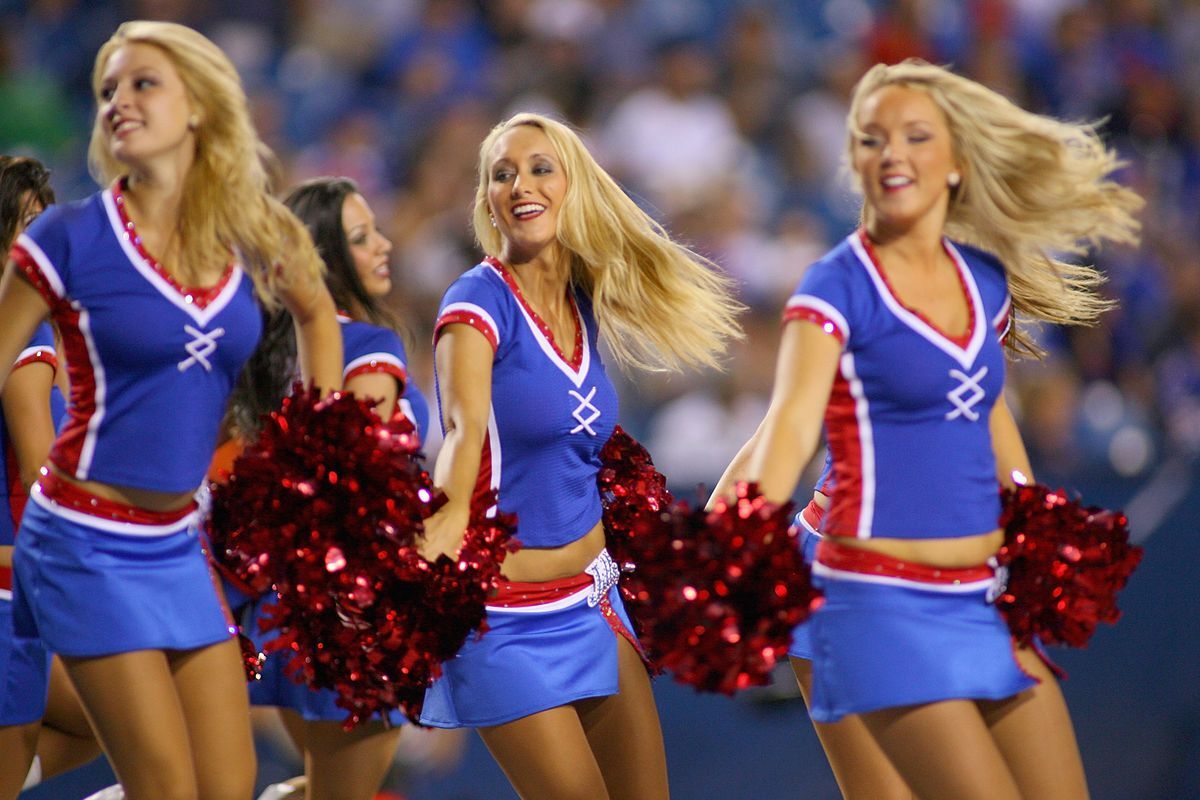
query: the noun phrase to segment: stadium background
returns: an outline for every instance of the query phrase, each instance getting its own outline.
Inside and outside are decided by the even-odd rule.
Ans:
[[[518,109],[552,112],[579,127],[603,164],[675,235],[716,260],[741,283],[748,343],[735,348],[724,372],[621,380],[622,423],[647,444],[681,495],[713,481],[762,416],[771,379],[779,310],[808,263],[853,228],[858,207],[839,170],[847,92],[867,65],[914,55],[949,64],[1033,109],[1077,120],[1107,119],[1106,134],[1129,164],[1120,176],[1147,197],[1143,246],[1105,251],[1098,260],[1120,305],[1096,329],[1039,332],[1049,358],[1014,367],[1011,397],[1041,479],[1079,491],[1091,502],[1127,508],[1147,558],[1124,596],[1125,617],[1117,628],[1101,630],[1086,651],[1060,653],[1071,678],[1064,684],[1096,800],[1200,799],[1200,606],[1194,573],[1200,550],[1200,138],[1200,2],[1193,0],[668,0],[140,0],[0,0],[0,152],[33,154],[50,164],[60,200],[75,200],[95,190],[84,157],[93,111],[89,78],[96,49],[124,18],[159,18],[184,22],[205,32],[230,54],[244,77],[260,132],[280,156],[281,185],[323,173],[356,178],[394,243],[397,290],[391,300],[406,322],[415,379],[430,392],[429,331],[440,292],[477,258],[468,225],[478,143],[491,125]],[[657,687],[676,798],[835,798],[836,788],[786,673],[776,687],[731,699],[699,696],[664,679]],[[511,797],[511,791],[476,737],[407,736],[388,789],[413,800]],[[109,781],[100,764],[25,795],[70,800]],[[263,783],[295,770],[264,725]]]

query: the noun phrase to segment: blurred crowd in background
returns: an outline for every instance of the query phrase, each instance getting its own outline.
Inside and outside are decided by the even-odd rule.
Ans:
[[[716,261],[740,282],[748,336],[720,373],[663,376],[622,387],[624,425],[645,440],[674,485],[711,484],[762,416],[771,382],[780,309],[809,263],[856,226],[858,206],[842,168],[847,93],[867,66],[914,55],[948,65],[999,90],[1027,108],[1075,120],[1107,120],[1103,130],[1129,164],[1120,175],[1147,198],[1143,247],[1107,250],[1098,257],[1118,306],[1098,328],[1040,332],[1048,360],[1014,367],[1012,399],[1037,464],[1058,475],[1097,470],[1136,479],[1167,459],[1200,454],[1200,3],[1196,0],[332,0],[33,0],[0,0],[0,152],[33,154],[50,164],[59,198],[76,199],[95,190],[84,165],[93,112],[89,75],[97,48],[124,18],[160,18],[184,22],[208,34],[232,56],[244,79],[261,132],[280,158],[280,186],[321,173],[357,179],[395,245],[396,306],[404,315],[417,381],[431,389],[429,331],[441,293],[456,275],[479,260],[468,224],[479,143],[492,124],[520,109],[553,113],[579,128],[603,165],[670,231]]]

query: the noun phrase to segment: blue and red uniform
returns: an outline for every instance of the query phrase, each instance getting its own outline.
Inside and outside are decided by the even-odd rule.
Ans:
[[[71,388],[67,416],[49,456],[54,469],[75,479],[168,493],[194,492],[203,482],[232,386],[261,333],[261,317],[251,281],[238,264],[230,263],[212,288],[181,287],[144,249],[117,185],[82,201],[48,208],[18,239],[11,256],[25,277],[43,296],[65,344]],[[200,546],[195,505],[163,514],[99,498],[49,472],[34,488],[23,519],[15,557],[16,634],[40,635],[50,649],[68,656],[90,657],[142,649],[190,649],[227,639],[234,630],[217,592]]]
[[[47,692],[46,678],[49,656],[39,639],[15,638],[13,627],[12,576],[10,567],[0,565],[0,677],[0,725],[24,724],[40,718],[42,701]],[[9,434],[8,424],[0,407],[0,545],[12,546],[28,496],[21,481],[20,468]],[[38,327],[28,346],[20,353],[13,367],[13,372],[33,364],[46,364],[54,373],[59,368],[52,329],[46,322]],[[58,421],[65,410],[65,401],[57,387],[52,384],[49,397],[51,420]]]
[[[483,334],[493,347],[491,406],[477,490],[497,489],[499,509],[517,516],[517,536],[526,548],[560,547],[582,538],[600,522],[602,511],[596,479],[600,466],[599,454],[617,422],[618,402],[597,350],[598,331],[589,297],[579,290],[568,290],[578,332],[573,347],[561,348],[537,314],[525,302],[513,277],[502,263],[490,257],[458,278],[445,293],[438,315],[435,338],[450,324],[468,324]],[[488,605],[488,634],[467,642],[426,696],[421,722],[438,727],[493,726],[583,698],[617,693],[617,634],[633,638],[615,586],[616,567],[604,552],[581,576],[543,583],[506,583]]]
[[[378,373],[394,376],[398,385],[397,406],[413,423],[422,437],[428,429],[429,419],[428,404],[421,392],[408,378],[406,351],[400,338],[392,329],[353,320],[346,316],[339,315],[343,346],[344,382],[358,375]],[[299,684],[284,674],[285,658],[273,655],[268,657],[263,667],[261,679],[249,684],[250,697],[252,705],[273,706],[294,710],[306,720],[343,720],[348,713],[336,705],[337,692],[330,690],[314,690],[303,684]],[[259,632],[258,621],[263,615],[263,606],[278,602],[278,595],[271,593],[255,601],[243,614],[244,628],[260,652],[265,648],[266,643],[278,637],[280,631]],[[391,724],[401,724],[405,718],[399,711],[388,715]]]
[[[986,565],[958,570],[928,568],[837,543],[838,538],[940,539],[986,534],[998,528],[1000,506],[988,417],[1005,384],[1002,339],[1010,322],[1011,306],[1004,266],[986,252],[944,240],[944,249],[956,267],[971,323],[963,336],[950,336],[900,301],[877,262],[865,232],[859,230],[810,268],[785,309],[785,320],[803,319],[816,323],[843,345],[825,417],[825,431],[833,464],[832,502],[820,525],[825,538],[817,548],[814,573],[825,592],[826,602],[811,621],[814,668],[812,718],[832,722],[845,714],[954,698],[995,699],[1015,695],[1035,682],[1017,666],[1006,626],[990,600],[994,569]]]

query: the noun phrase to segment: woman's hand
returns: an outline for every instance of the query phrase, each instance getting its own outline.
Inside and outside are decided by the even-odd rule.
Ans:
[[[466,528],[469,521],[469,511],[448,503],[425,521],[424,534],[417,542],[419,554],[428,561],[434,561],[442,554],[456,560],[464,540]]]

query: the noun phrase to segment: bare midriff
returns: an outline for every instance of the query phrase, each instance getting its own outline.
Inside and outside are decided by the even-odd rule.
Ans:
[[[502,569],[502,574],[509,580],[515,582],[541,582],[580,574],[599,554],[605,545],[605,536],[602,523],[597,523],[586,535],[575,541],[557,548],[524,548],[506,557]]]
[[[78,481],[51,464],[47,466],[59,478],[78,487],[84,491],[106,500],[110,500],[154,512],[172,512],[182,509],[194,501],[195,492],[163,492],[91,481]]]
[[[951,568],[976,566],[983,563],[999,549],[1004,540],[1004,533],[1000,528],[987,533],[961,537],[930,539],[912,539],[880,538],[862,539],[840,536],[830,538],[839,544],[873,551],[906,561],[934,566]]]

